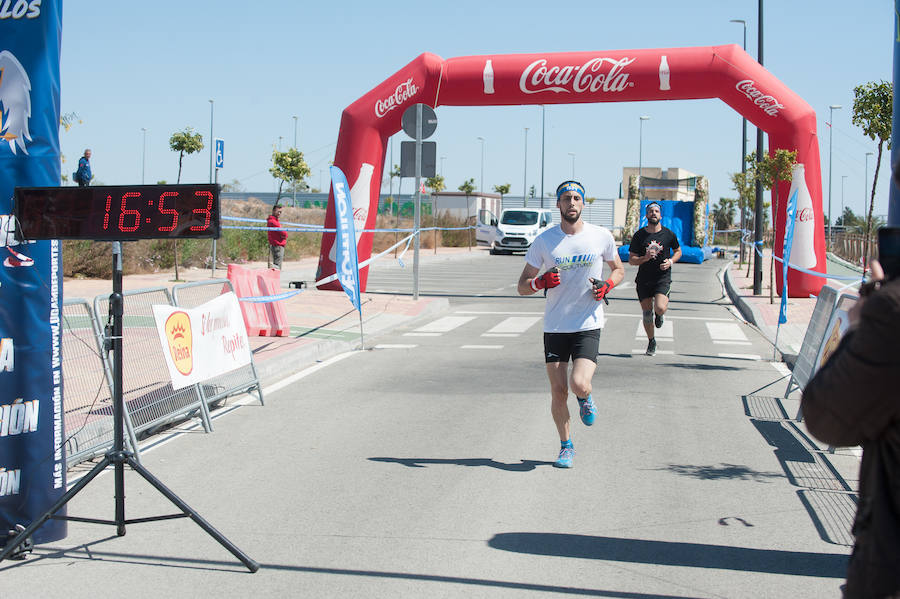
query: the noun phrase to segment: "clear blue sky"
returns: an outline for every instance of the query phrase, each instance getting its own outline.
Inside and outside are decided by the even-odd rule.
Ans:
[[[140,182],[142,171],[142,128],[146,128],[146,183],[177,179],[177,155],[167,147],[171,133],[191,125],[208,141],[210,126],[210,99],[214,100],[214,136],[226,139],[226,158],[219,182],[238,180],[249,191],[274,191],[277,185],[268,173],[273,145],[292,146],[297,115],[298,145],[312,167],[311,186],[326,183],[343,109],[424,51],[446,58],[476,54],[608,50],[742,43],[743,28],[729,19],[747,20],[747,52],[757,53],[757,0],[703,1],[567,2],[457,0],[453,2],[327,2],[202,0],[139,2],[70,0],[63,5],[62,112],[76,112],[83,121],[61,136],[68,174],[85,147],[92,148],[95,177],[104,184]],[[861,213],[864,199],[865,153],[878,148],[851,123],[853,86],[870,81],[892,80],[893,1],[885,0],[859,2],[802,0],[790,1],[765,2],[764,66],[817,110],[822,161],[823,201],[828,204],[828,105],[844,105],[834,113],[832,214],[838,217],[843,192],[844,204]],[[575,175],[595,197],[617,197],[622,167],[638,165],[640,115],[652,116],[643,127],[643,166],[679,166],[710,178],[711,198],[734,197],[728,174],[740,170],[741,117],[719,100],[555,105],[546,108],[545,192],[570,175],[575,153]],[[529,126],[527,184],[540,183],[540,106],[472,108],[438,107],[437,152],[450,191],[470,177],[480,183],[481,136],[485,138],[484,187],[510,182],[513,194],[521,194],[525,164],[524,128]],[[209,153],[186,157],[182,181],[208,181]],[[885,145],[876,198],[876,214],[887,214],[889,154]],[[402,131],[394,138],[394,163],[398,162]],[[750,125],[748,150],[755,149],[755,129]],[[875,170],[875,155],[869,159],[869,182]]]

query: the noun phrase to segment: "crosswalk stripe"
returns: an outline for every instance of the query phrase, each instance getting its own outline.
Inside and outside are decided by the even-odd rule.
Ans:
[[[673,326],[671,322],[665,320],[661,328],[655,330],[655,337],[659,339],[668,340],[672,340],[674,337]],[[635,335],[635,339],[646,339],[646,333],[643,326],[643,321],[637,323],[637,327]]]
[[[518,334],[524,332],[533,325],[540,320],[540,317],[532,316],[527,317],[513,316],[505,319],[487,331],[487,334],[514,333]]]
[[[501,345],[463,345],[460,349],[501,349],[505,346]]]
[[[713,340],[713,344],[726,345],[751,346],[754,345],[749,341],[733,341],[717,340]]]
[[[482,333],[481,336],[484,337],[516,337],[521,336],[517,333],[493,333],[487,332],[489,333]]]
[[[673,355],[675,352],[672,350],[657,350],[655,353],[658,355],[662,354],[665,355]],[[645,354],[647,349],[634,349],[630,352],[633,354]]]
[[[403,336],[418,337],[438,337],[443,333],[433,332],[419,332],[413,331],[415,332],[408,332],[403,334]]]
[[[452,330],[475,319],[475,316],[445,316],[416,329],[415,332],[423,332],[444,333]]]
[[[705,324],[710,336],[712,340],[729,341],[747,341],[748,339],[737,323],[706,322]]]

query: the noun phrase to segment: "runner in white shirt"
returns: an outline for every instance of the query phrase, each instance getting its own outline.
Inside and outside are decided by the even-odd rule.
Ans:
[[[605,323],[603,304],[606,294],[623,280],[625,272],[617,253],[614,239],[607,229],[584,222],[581,218],[585,194],[583,186],[576,181],[565,181],[557,189],[557,203],[561,217],[561,225],[550,228],[536,238],[526,254],[526,263],[518,282],[519,295],[531,295],[543,289],[547,290],[544,321],[544,350],[546,367],[551,389],[551,413],[559,434],[561,448],[555,467],[571,468],[574,451],[570,433],[570,415],[567,403],[569,387],[574,392],[579,403],[581,420],[587,427],[593,424],[596,413],[591,394],[592,390],[591,380],[595,370],[601,330]],[[604,280],[602,276],[604,261],[610,269],[609,277]],[[568,365],[570,357],[573,364],[570,375]]]

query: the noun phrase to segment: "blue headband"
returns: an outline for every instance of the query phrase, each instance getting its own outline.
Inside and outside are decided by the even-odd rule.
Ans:
[[[562,184],[558,187],[557,192],[557,201],[561,198],[562,194],[568,191],[574,191],[580,196],[583,202],[585,195],[585,191],[582,185],[578,183],[573,181],[569,181]]]

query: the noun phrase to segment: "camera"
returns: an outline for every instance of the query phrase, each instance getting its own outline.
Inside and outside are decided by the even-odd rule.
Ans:
[[[894,226],[884,226],[879,229],[878,234],[878,239],[879,261],[883,268],[886,280],[892,280],[900,275],[900,227]]]

